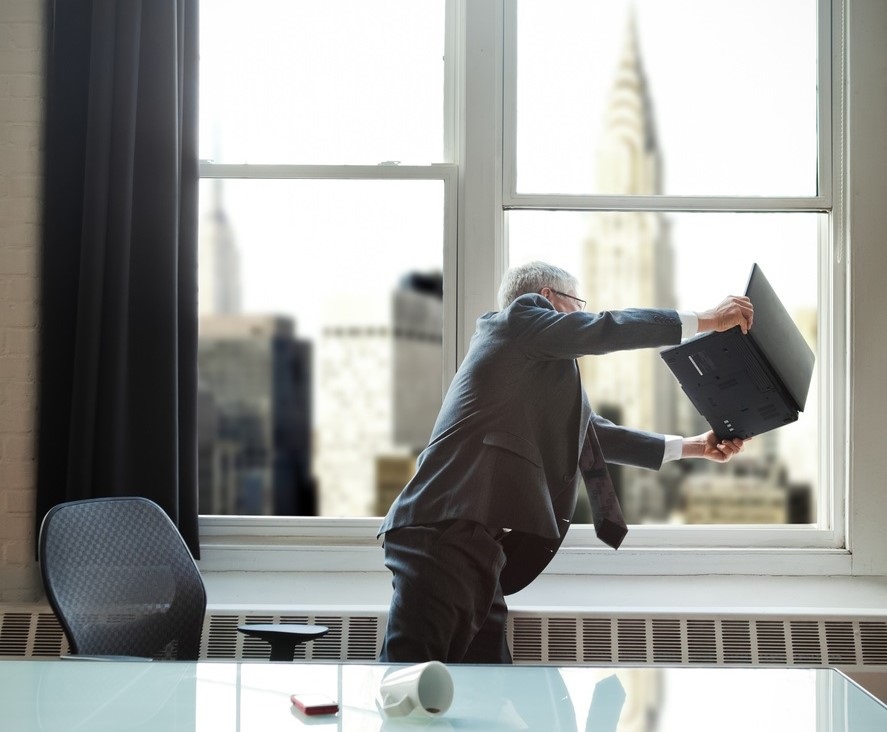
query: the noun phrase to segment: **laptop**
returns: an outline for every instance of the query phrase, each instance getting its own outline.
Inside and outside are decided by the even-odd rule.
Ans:
[[[698,412],[703,416],[720,439],[735,437],[748,438],[796,421],[806,402],[813,371],[815,356],[758,265],[754,264],[745,293],[754,306],[754,322],[747,335],[743,335],[739,326],[724,332],[707,332],[662,350],[660,355]]]

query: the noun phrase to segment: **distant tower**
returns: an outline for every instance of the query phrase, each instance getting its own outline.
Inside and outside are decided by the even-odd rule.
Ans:
[[[599,193],[626,195],[649,195],[661,193],[661,162],[652,103],[640,53],[635,15],[633,11],[628,18],[624,42],[613,85],[605,111],[602,136],[599,146],[599,157],[597,173]]]
[[[240,260],[233,231],[226,213],[222,199],[222,182],[219,178],[209,182],[210,199],[199,227],[199,275],[198,306],[200,315],[229,315],[241,313]]]
[[[582,248],[580,282],[591,311],[619,309],[630,307],[674,307],[674,260],[669,222],[660,212],[605,212],[588,213],[588,233]],[[617,195],[654,195],[662,192],[662,168],[652,104],[640,54],[634,12],[628,18],[624,44],[605,111],[596,172],[598,193]],[[631,427],[681,435],[677,388],[655,349],[641,349],[579,359],[580,371],[592,405],[604,417]],[[614,466],[611,471],[629,523],[643,516],[663,518],[670,508],[656,476],[640,469]]]
[[[580,281],[591,310],[637,307],[674,307],[674,258],[668,221],[659,212],[596,212],[589,215],[588,234],[583,247]],[[599,193],[649,195],[661,193],[661,164],[652,105],[639,51],[634,13],[628,19],[625,41],[605,114],[597,171]],[[645,349],[580,359],[583,382],[589,390],[591,402],[601,411],[608,411],[626,425],[665,432],[678,432],[673,380],[655,350]]]
[[[198,410],[199,432],[200,513],[212,514],[281,515],[314,515],[316,511],[316,492],[311,470],[311,343],[296,337],[293,319],[283,316],[214,315],[201,317],[198,356],[200,383]]]

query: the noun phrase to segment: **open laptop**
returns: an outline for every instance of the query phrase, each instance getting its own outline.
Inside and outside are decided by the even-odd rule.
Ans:
[[[815,356],[759,267],[754,264],[745,293],[754,306],[754,323],[746,336],[738,326],[728,331],[702,333],[675,346],[661,350],[660,354],[699,413],[706,419],[717,436],[722,439],[731,437],[748,438],[796,421],[805,404],[812,376]]]

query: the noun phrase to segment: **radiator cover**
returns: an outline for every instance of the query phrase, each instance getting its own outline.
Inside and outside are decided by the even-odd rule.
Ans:
[[[839,667],[860,670],[887,666],[887,622],[869,617],[745,615],[716,616],[696,615],[516,612],[509,616],[508,635],[515,663],[560,665],[765,666]],[[244,623],[318,623],[331,628],[327,636],[297,648],[295,658],[319,662],[376,660],[385,624],[386,613],[372,609],[341,612],[318,613],[266,614],[232,610],[207,612],[201,644],[201,659],[267,660],[270,648],[262,641],[237,632],[237,625]],[[56,657],[68,653],[68,643],[55,616],[47,605],[0,609],[0,658]]]

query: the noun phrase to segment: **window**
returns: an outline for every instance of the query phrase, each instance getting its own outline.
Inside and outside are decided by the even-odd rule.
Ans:
[[[814,350],[817,342],[817,240],[824,215],[815,213],[753,213],[626,211],[559,212],[514,210],[509,213],[509,256],[514,263],[539,259],[556,262],[578,275],[590,310],[632,307],[672,307],[694,311],[715,305],[728,294],[742,293],[753,262],[759,263]],[[614,465],[610,470],[629,524],[815,524],[819,491],[817,369],[808,402],[796,422],[752,439],[741,456],[723,466],[697,459],[667,463],[659,472]],[[709,430],[663,363],[656,348],[580,358],[582,378],[596,412],[618,423],[670,434],[695,435]],[[573,520],[589,521],[587,509]]]
[[[444,378],[455,370],[452,328],[445,333],[444,306],[452,307],[454,167],[445,164],[446,21],[444,2],[334,0],[322,3],[286,0],[220,1],[201,7],[201,182],[199,372],[199,505],[202,515],[369,517],[384,513],[427,440],[441,401]]]
[[[739,5],[728,0],[692,0],[587,2],[562,0],[546,3],[518,0],[515,13],[516,59],[516,190],[523,193],[646,194],[751,197],[817,196],[817,0],[750,0]]]
[[[593,3],[559,0],[544,4],[521,0],[507,6],[504,204],[507,214],[507,254],[509,265],[540,258],[560,264],[578,275],[591,310],[639,306],[702,310],[731,294],[741,294],[754,261],[762,267],[822,364],[820,328],[828,323],[819,301],[830,245],[831,180],[828,95],[829,72],[817,62],[821,7],[813,0],[780,3],[676,0]],[[670,462],[657,473],[618,466],[613,472],[628,523],[648,525],[800,525],[811,529],[804,542],[820,529],[833,541],[831,507],[823,504],[819,424],[829,405],[819,403],[821,368],[815,373],[809,402],[796,423],[752,439],[743,455],[725,466],[699,461]],[[655,351],[641,350],[579,360],[592,405],[605,416],[630,426],[689,436],[708,430]],[[747,542],[748,533],[733,540]]]
[[[449,383],[480,313],[494,307],[497,282],[507,265],[537,257],[563,265],[581,277],[590,309],[656,305],[700,310],[743,288],[752,262],[760,263],[818,354],[808,408],[796,424],[754,441],[747,463],[693,472],[670,465],[653,484],[625,470],[623,500],[637,547],[840,547],[843,541],[842,488],[840,396],[844,371],[834,368],[844,337],[840,277],[831,248],[841,223],[834,198],[832,107],[832,34],[842,34],[826,0],[736,3],[681,0],[438,2],[226,2],[202,8],[201,191],[201,323],[202,435],[215,435],[200,466],[217,477],[201,484],[201,512],[234,514],[217,535],[253,530],[305,540],[373,542],[386,491],[401,486],[440,402],[429,382]],[[655,353],[645,362],[622,363],[614,356],[613,400],[591,400],[600,411],[649,429],[687,434],[695,423],[675,384],[653,389]],[[342,439],[364,439],[338,416],[357,398],[381,412],[382,435],[355,460],[323,456],[326,423]],[[267,399],[224,396],[262,381],[310,411],[311,421],[278,420]],[[290,440],[311,456],[310,467],[276,459],[272,447]],[[353,365],[350,386],[322,386],[330,363]],[[247,514],[314,514],[319,518],[260,524],[242,518]],[[576,526],[566,547],[596,546],[590,531]],[[318,468],[328,463],[361,482],[359,488]],[[729,266],[698,266],[721,252],[732,254]],[[301,486],[281,499],[274,475]],[[231,337],[225,319],[240,313],[239,336]],[[405,363],[422,364],[405,380],[398,369]],[[742,494],[720,491],[724,483],[746,485]],[[328,502],[326,490],[351,502]]]
[[[319,3],[306,0],[217,0],[201,8],[201,157],[217,162],[263,164],[374,165],[384,162],[436,163],[444,159],[444,2],[411,3],[406,0],[331,0]]]

